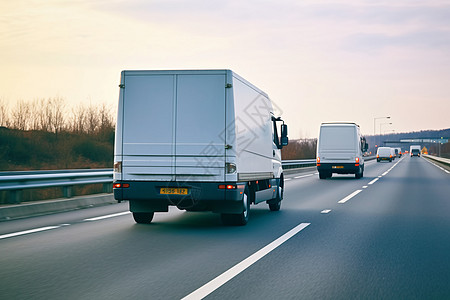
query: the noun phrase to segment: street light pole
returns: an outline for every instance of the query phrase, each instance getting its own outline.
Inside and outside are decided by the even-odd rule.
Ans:
[[[388,116],[386,117],[375,117],[374,120],[374,140],[376,144],[376,120],[381,119],[389,119],[392,117]],[[380,127],[380,136],[381,134],[381,125]]]
[[[392,122],[388,122],[390,123],[381,123],[380,126],[380,145],[381,143],[381,134],[382,130],[381,132],[382,125],[392,125]]]

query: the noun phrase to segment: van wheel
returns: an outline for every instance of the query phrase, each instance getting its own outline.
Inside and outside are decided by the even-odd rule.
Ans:
[[[221,217],[222,221],[225,225],[240,226],[246,225],[248,223],[250,210],[250,200],[248,187],[246,187],[244,193],[242,202],[243,206],[243,212],[242,212],[238,214],[221,214]]]
[[[319,178],[322,179],[326,179],[327,177],[327,173],[325,172],[319,172]]]
[[[154,216],[154,212],[144,212],[146,213],[140,212],[133,212],[133,217],[136,223],[143,224],[149,224],[151,223]]]
[[[358,173],[355,173],[355,178],[358,179],[362,178],[363,176],[363,172],[361,168],[358,168],[360,169],[356,172]]]

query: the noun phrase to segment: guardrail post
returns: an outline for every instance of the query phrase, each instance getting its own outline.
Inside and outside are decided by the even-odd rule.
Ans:
[[[10,190],[9,193],[9,203],[12,204],[20,204],[22,201],[23,190]]]
[[[113,188],[113,184],[111,183],[104,183],[103,186],[103,193],[112,193]]]
[[[63,186],[63,194],[65,198],[72,198],[73,196],[73,192],[72,194],[73,189],[72,188],[74,187],[70,186]]]

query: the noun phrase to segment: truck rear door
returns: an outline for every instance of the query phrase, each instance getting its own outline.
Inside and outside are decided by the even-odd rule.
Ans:
[[[122,172],[124,180],[189,181],[224,181],[225,153],[225,82],[226,77],[225,72],[212,74],[204,73],[198,74],[151,72],[132,71],[125,76],[123,100]]]
[[[191,75],[177,75],[176,123],[175,127],[176,137],[175,155],[176,173],[176,179],[179,181],[223,181],[225,176],[224,172],[225,162],[225,142],[224,137],[226,125],[225,114],[225,85],[226,81],[225,74]]]

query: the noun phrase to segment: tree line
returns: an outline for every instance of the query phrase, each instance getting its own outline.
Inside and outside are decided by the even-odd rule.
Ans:
[[[95,105],[91,104],[87,105],[81,104],[71,108],[62,97],[42,99],[29,102],[19,101],[11,107],[4,101],[0,101],[0,171],[85,168],[111,168],[113,164],[113,153],[115,118],[112,110],[104,104]]]
[[[113,128],[115,123],[115,119],[112,109],[105,104],[95,105],[91,104],[87,105],[83,104],[73,107],[69,107],[64,99],[60,97],[55,97],[44,99],[38,99],[31,101],[20,100],[11,107],[6,101],[0,99],[0,126],[25,131],[40,131],[58,133],[63,131],[75,133],[83,133],[92,134],[96,132]]]

